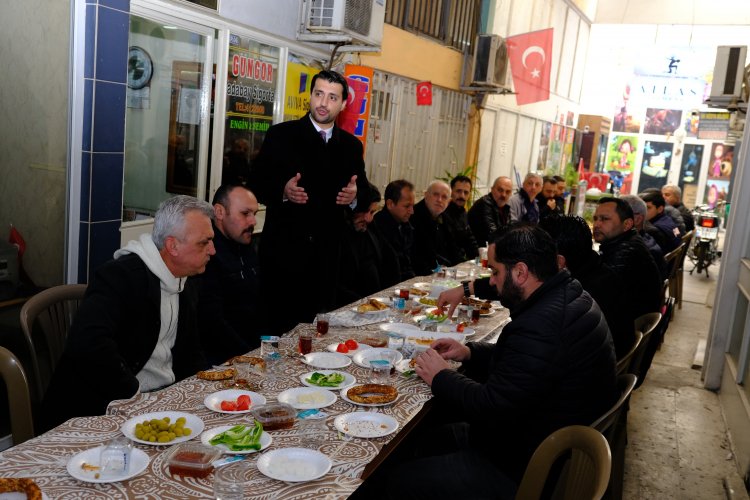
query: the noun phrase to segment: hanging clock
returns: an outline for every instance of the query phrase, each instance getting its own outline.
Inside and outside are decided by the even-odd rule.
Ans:
[[[151,57],[143,48],[136,46],[129,47],[128,63],[127,84],[130,89],[140,89],[147,86],[153,74],[153,65]]]

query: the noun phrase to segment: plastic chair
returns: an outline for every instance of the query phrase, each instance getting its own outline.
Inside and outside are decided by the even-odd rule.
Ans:
[[[565,500],[596,500],[601,498],[607,489],[611,466],[611,458],[610,449],[606,439],[601,433],[590,427],[577,425],[562,428],[552,433],[536,449],[527,467],[516,494],[516,500],[536,500],[541,498],[551,467],[565,452],[571,452],[571,456],[565,466],[556,484],[554,498],[561,498]]]
[[[0,374],[6,386],[8,395],[8,404],[10,412],[11,430],[14,446],[34,437],[32,411],[28,380],[25,372],[19,361],[12,352],[5,348],[0,346]]]
[[[25,303],[20,312],[20,322],[31,355],[32,367],[36,388],[36,396],[40,401],[63,351],[70,327],[81,300],[83,299],[87,285],[83,284],[72,284],[53,287],[36,294]],[[33,327],[37,321],[43,332],[49,353],[50,370],[46,377],[42,378],[37,351],[32,337]]]
[[[625,449],[627,444],[627,415],[629,408],[629,400],[638,378],[632,374],[623,374],[618,376],[617,384],[620,395],[617,402],[601,417],[590,426],[602,433],[608,441],[612,455],[612,466],[606,498],[621,500],[624,474]]]
[[[617,361],[616,368],[616,374],[619,376],[627,372],[630,365],[631,361],[643,339],[643,333],[636,328],[635,335],[635,339],[632,347],[621,359]]]
[[[652,334],[657,330],[657,326],[665,323],[661,313],[655,312],[653,313],[648,313],[637,318],[634,323],[635,330],[641,332],[643,336],[641,342],[632,358],[628,372],[638,376],[638,381],[635,388],[640,387],[644,380],[656,350],[660,344],[663,337],[663,331],[656,335]],[[667,304],[674,304],[674,297],[669,297]],[[668,325],[668,317],[666,323]]]

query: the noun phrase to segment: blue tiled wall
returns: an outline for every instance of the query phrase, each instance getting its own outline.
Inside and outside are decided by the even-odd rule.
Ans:
[[[78,282],[86,283],[94,269],[111,258],[115,250],[119,248],[121,220],[126,94],[127,61],[130,0],[87,0],[86,12],[84,74],[85,78],[83,132],[81,147],[81,184]]]

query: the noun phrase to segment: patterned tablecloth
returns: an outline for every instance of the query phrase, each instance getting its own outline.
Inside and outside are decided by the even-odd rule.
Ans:
[[[203,402],[207,395],[224,388],[222,382],[210,382],[191,377],[162,390],[141,394],[130,400],[112,401],[105,416],[74,418],[46,433],[0,454],[0,477],[32,477],[49,498],[152,498],[167,499],[212,497],[212,476],[202,479],[171,477],[165,459],[169,446],[135,445],[149,455],[150,461],[147,469],[138,476],[122,482],[97,484],[82,482],[71,477],[66,470],[66,462],[77,453],[99,445],[119,435],[121,425],[130,418],[149,412],[175,410],[190,413],[202,418],[206,429],[228,424],[248,422],[248,417],[223,414],[208,409]],[[322,410],[327,413],[326,430],[317,449],[328,456],[333,464],[330,472],[318,480],[301,483],[282,482],[266,477],[256,469],[252,470],[252,498],[346,498],[361,484],[366,466],[378,458],[384,446],[398,436],[398,432],[381,438],[369,439],[352,438],[337,432],[333,425],[334,418],[339,414],[367,410],[381,412],[395,417],[401,429],[415,417],[431,397],[429,387],[415,375],[408,378],[396,373],[391,379],[400,394],[394,404],[375,408],[365,408],[345,402],[336,391],[337,401]],[[251,376],[250,389],[263,394],[269,402],[275,402],[278,394],[287,389],[301,386],[299,375],[315,370],[294,354],[299,333],[314,329],[314,325],[302,324],[282,337],[280,343],[282,358],[268,374]],[[328,345],[351,338],[356,340],[380,331],[378,323],[354,327],[330,327],[329,334],[313,339],[313,351],[324,351]],[[270,449],[309,446],[305,427],[298,421],[292,429],[269,431],[273,439]],[[469,340],[493,339],[509,320],[507,309],[501,309],[490,316],[481,318]],[[359,382],[367,382],[370,370],[353,364],[341,370],[352,374]],[[393,295],[393,288],[375,295],[382,297]],[[252,454],[247,460],[255,462],[259,454]],[[426,278],[418,278],[405,283],[410,285]],[[340,311],[349,310],[353,306],[347,306]]]

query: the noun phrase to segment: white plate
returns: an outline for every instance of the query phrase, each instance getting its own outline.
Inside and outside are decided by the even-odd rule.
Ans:
[[[383,323],[379,325],[380,329],[384,331],[399,335],[405,335],[408,333],[416,331],[421,331],[418,326],[412,324],[404,323]]]
[[[336,429],[343,433],[354,437],[363,438],[373,438],[385,436],[394,432],[398,427],[398,421],[394,418],[385,414],[368,411],[354,412],[337,416],[334,421],[334,425]]]
[[[262,405],[266,403],[266,399],[263,395],[250,391],[235,389],[228,389],[209,394],[204,400],[204,405],[209,409],[216,412],[228,414],[240,414],[250,412],[254,406]],[[222,401],[228,400],[231,401],[236,401],[240,395],[246,395],[250,397],[251,402],[248,410],[234,411],[228,411],[222,410],[220,406]]]
[[[371,368],[370,360],[386,359],[382,355],[387,354],[394,356],[389,358],[392,362],[394,364],[403,359],[403,355],[399,351],[388,348],[373,348],[371,349],[362,351],[354,355],[352,359],[356,365],[366,368]]]
[[[265,453],[258,458],[257,467],[261,473],[273,479],[290,482],[299,482],[315,480],[325,475],[330,470],[332,463],[328,457],[319,451],[303,448],[285,448],[270,451]]]
[[[358,352],[371,348],[372,347],[366,344],[362,344],[358,342],[358,348],[354,350],[350,350],[346,353],[340,353],[348,356],[352,356]],[[332,343],[327,346],[327,351],[338,353],[337,348],[340,343]]]
[[[224,453],[229,454],[248,454],[257,452],[259,450],[243,450],[235,451],[231,450],[224,444],[211,445],[210,440],[217,435],[234,427],[234,425],[226,425],[224,426],[216,427],[203,432],[201,436],[201,442],[207,446],[214,446],[219,449]],[[264,431],[263,431],[260,438],[261,451],[268,448],[272,442],[272,438],[270,434]],[[246,422],[242,422],[241,425],[251,425]]]
[[[293,408],[301,410],[323,408],[332,405],[336,400],[336,395],[331,391],[320,388],[312,387],[298,387],[286,390],[282,392],[277,396],[277,400],[281,403],[290,404]],[[303,403],[299,401],[300,396],[312,394],[321,394],[321,402]]]
[[[456,278],[459,279],[466,278],[468,275],[467,271],[457,270],[456,274]]]
[[[372,299],[378,301],[388,307],[385,309],[374,311],[369,311],[362,313],[358,312],[358,306],[352,307],[351,310],[356,313],[360,314],[368,315],[372,315],[384,313],[389,311],[392,302],[389,298],[381,297],[373,297]]]
[[[341,353],[319,352],[314,352],[303,356],[303,362],[315,368],[330,369],[339,369],[351,365],[351,358]]]
[[[164,411],[162,412],[154,412],[136,416],[128,420],[122,425],[121,430],[125,436],[134,441],[143,444],[162,446],[167,446],[187,441],[192,439],[202,433],[204,429],[204,422],[198,417],[188,413],[173,411]],[[145,420],[157,419],[161,419],[164,417],[170,417],[170,423],[174,423],[180,417],[184,417],[186,420],[184,427],[191,429],[191,434],[188,436],[177,437],[173,440],[165,443],[151,442],[139,439],[135,437],[135,430],[136,424],[141,423]]]
[[[342,389],[340,393],[341,398],[346,401],[352,404],[365,407],[376,407],[385,406],[393,404],[397,401],[400,394],[392,401],[384,403],[364,403],[356,402],[350,399],[346,394],[349,389]],[[353,386],[356,387],[358,386]]]
[[[79,480],[92,483],[105,483],[122,481],[133,477],[141,473],[148,467],[149,461],[148,455],[140,449],[134,447],[131,452],[131,459],[129,471],[125,474],[96,478],[95,475],[101,471],[93,471],[83,470],[81,467],[83,463],[99,466],[100,462],[100,455],[103,445],[99,447],[88,449],[73,456],[67,463],[67,471],[73,477]]]
[[[431,288],[431,283],[423,282],[417,282],[412,285],[413,288],[424,291],[429,292]]]
[[[303,385],[316,388],[330,390],[336,390],[351,387],[357,382],[354,376],[348,373],[334,370],[316,370],[300,375],[300,380]],[[334,373],[339,373],[344,376],[344,381],[337,386],[329,387],[318,386],[307,381],[315,372],[327,375]]]
[[[466,335],[461,333],[441,332],[411,331],[404,335],[405,342],[415,344],[419,347],[424,347],[425,349],[434,341],[440,338],[447,338],[455,340],[463,344],[466,340]]]

